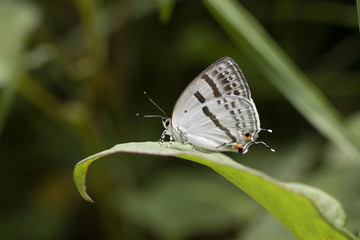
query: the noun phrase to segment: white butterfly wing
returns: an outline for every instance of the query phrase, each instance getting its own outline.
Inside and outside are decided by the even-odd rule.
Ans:
[[[215,98],[219,98],[223,96],[239,96],[251,101],[251,94],[247,83],[238,65],[229,57],[223,57],[211,65],[195,78],[181,94],[176,103],[172,115],[172,124],[175,128],[180,126],[180,122],[184,117],[187,118],[187,113],[193,109],[206,102]]]
[[[236,151],[233,147],[234,144],[245,146],[248,142],[257,137],[260,127],[259,117],[255,105],[251,100],[238,96],[226,96],[215,99],[213,99],[199,105],[191,110],[181,119],[180,126],[180,131],[186,134],[186,138],[196,149],[204,151]],[[253,138],[246,138],[243,134],[250,134]]]

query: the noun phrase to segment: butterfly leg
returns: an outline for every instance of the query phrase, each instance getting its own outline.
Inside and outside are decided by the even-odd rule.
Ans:
[[[173,139],[172,135],[169,135],[170,140],[168,145],[167,148],[171,148],[170,147],[172,144]]]
[[[192,144],[190,142],[189,144],[191,147],[192,151],[194,151],[195,150]]]
[[[166,131],[165,129],[162,134],[160,140],[159,138],[159,143],[161,147],[165,139],[165,137],[168,133],[167,129]]]
[[[194,151],[195,150],[193,146],[189,141],[186,141],[181,143],[182,145],[189,144],[190,145],[192,150]]]

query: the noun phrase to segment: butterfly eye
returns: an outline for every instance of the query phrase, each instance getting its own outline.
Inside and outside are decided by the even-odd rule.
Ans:
[[[251,140],[251,134],[250,133],[246,133],[242,135],[244,136],[243,137],[248,140]]]
[[[167,119],[163,120],[164,127],[167,128],[170,124],[170,119]]]

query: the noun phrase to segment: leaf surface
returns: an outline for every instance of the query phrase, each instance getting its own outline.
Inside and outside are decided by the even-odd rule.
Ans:
[[[344,228],[345,220],[346,216],[339,202],[328,194],[318,189],[298,183],[284,183],[274,179],[263,173],[240,164],[223,154],[219,153],[207,154],[191,150],[188,145],[182,145],[174,142],[171,148],[162,147],[156,142],[143,142],[141,143],[131,143],[119,144],[107,150],[100,152],[82,160],[75,166],[74,173],[74,177],[75,183],[80,193],[85,200],[92,202],[92,200],[86,192],[86,175],[89,165],[94,161],[105,156],[116,153],[129,153],[149,155],[168,156],[172,156],[192,161],[209,167],[220,174],[241,189],[264,207],[282,223],[299,239],[355,239],[355,237]]]

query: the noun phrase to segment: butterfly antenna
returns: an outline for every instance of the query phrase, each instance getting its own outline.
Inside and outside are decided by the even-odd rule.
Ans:
[[[137,113],[136,112],[136,116],[141,117],[147,117],[151,118],[153,117],[166,118],[164,116],[158,115],[144,115]]]
[[[166,117],[167,118],[168,118],[167,114],[151,99],[145,91],[144,92],[145,96],[160,110]]]
[[[263,145],[269,149],[273,152],[275,152],[275,150],[271,148],[265,143],[262,141],[258,141],[260,142],[255,142],[255,144],[259,144],[259,143]]]

